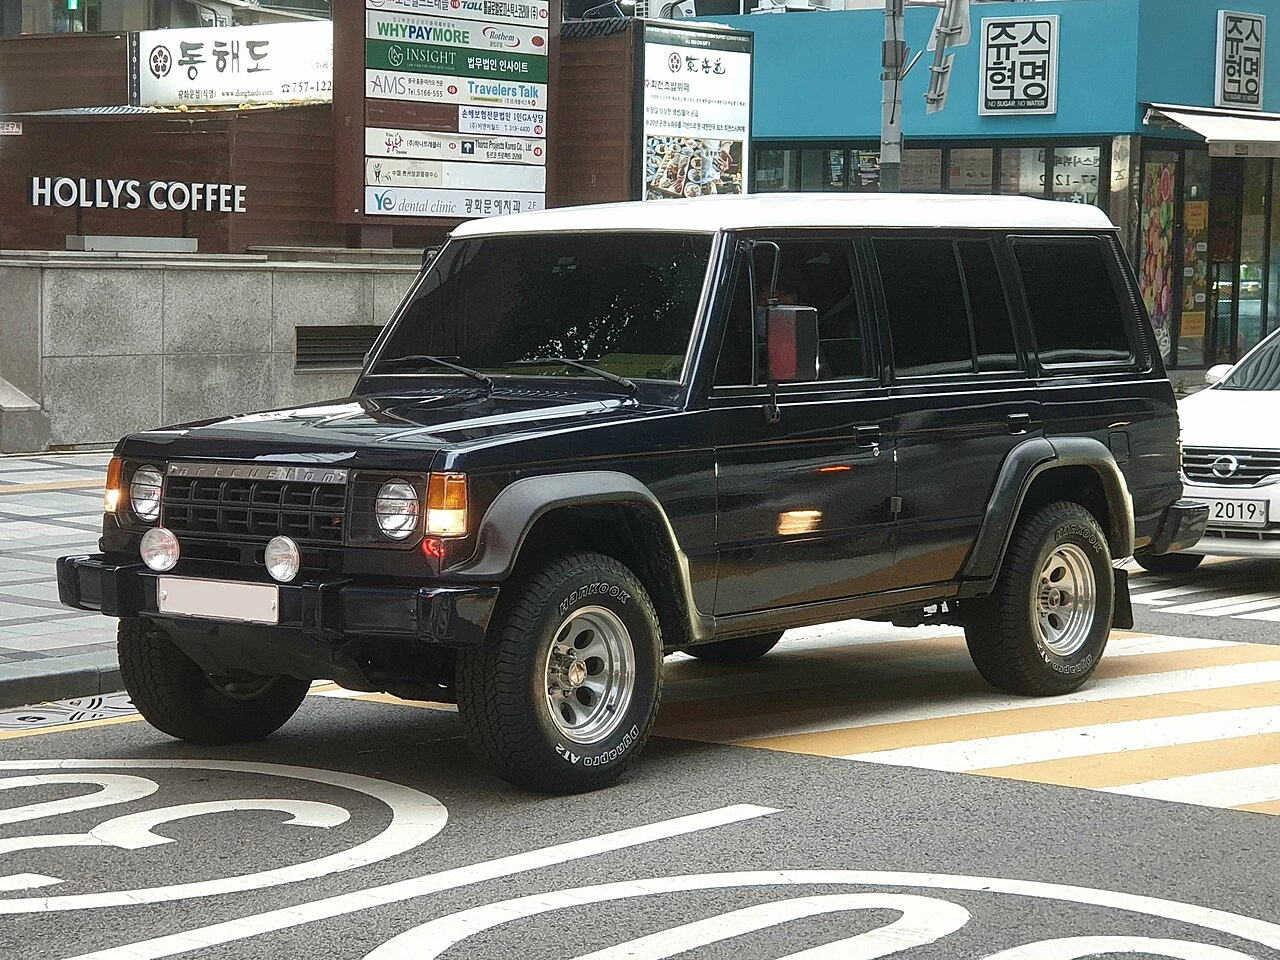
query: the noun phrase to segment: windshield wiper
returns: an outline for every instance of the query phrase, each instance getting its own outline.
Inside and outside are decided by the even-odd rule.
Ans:
[[[411,363],[418,364],[425,362],[431,362],[450,369],[474,379],[483,384],[489,393],[493,388],[493,382],[490,377],[476,370],[453,362],[443,357],[423,354],[412,354],[397,357],[380,359],[375,366],[374,370],[390,365]]]
[[[511,361],[507,365],[513,366],[541,366],[559,364],[582,370],[593,374],[626,388],[633,397],[638,391],[638,386],[631,380],[582,361],[559,357],[542,357]]]

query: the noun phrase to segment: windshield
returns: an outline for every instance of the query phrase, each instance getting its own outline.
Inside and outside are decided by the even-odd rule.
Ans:
[[[565,376],[598,379],[591,371],[558,360],[580,361],[617,377],[674,381],[680,378],[710,257],[711,236],[658,233],[586,233],[509,236],[450,241],[420,282],[379,353],[372,372],[418,372],[463,376],[443,365],[424,360],[418,365],[392,364],[396,357],[435,356],[480,373],[513,376]]]
[[[1248,390],[1255,391],[1280,389],[1280,336],[1273,335],[1240,362],[1229,375],[1219,382],[1218,388],[1226,390]]]

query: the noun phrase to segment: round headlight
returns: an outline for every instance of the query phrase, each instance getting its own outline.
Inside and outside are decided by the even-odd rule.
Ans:
[[[158,469],[149,465],[138,468],[133,474],[129,489],[131,510],[137,518],[146,522],[153,522],[159,518],[161,506],[161,492],[163,481],[162,475]]]
[[[165,572],[174,568],[178,561],[180,552],[178,539],[174,533],[166,528],[158,527],[148,530],[140,540],[140,553],[145,564],[151,569],[158,572]]]
[[[381,486],[376,499],[375,510],[378,527],[385,536],[395,540],[404,540],[416,530],[421,507],[419,493],[412,484],[402,480],[391,480]]]
[[[278,536],[271,539],[264,550],[264,562],[268,572],[276,580],[281,583],[292,581],[298,574],[301,564],[301,556],[298,546],[290,537]]]

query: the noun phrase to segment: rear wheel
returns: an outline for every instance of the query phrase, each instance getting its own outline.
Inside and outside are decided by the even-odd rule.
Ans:
[[[993,593],[979,601],[966,603],[966,638],[971,657],[982,676],[995,687],[1017,694],[1048,695],[1067,693],[1081,686],[1097,667],[1109,636],[1114,598],[1114,578],[1109,547],[1097,520],[1080,504],[1063,501],[1045,506],[1017,524]]]
[[[1196,569],[1204,559],[1203,555],[1184,553],[1171,553],[1155,556],[1139,556],[1135,558],[1139,565],[1151,572],[1159,574],[1172,574],[1189,572]]]
[[[745,663],[759,659],[773,649],[782,637],[782,632],[771,633],[713,642],[685,648],[684,652],[696,658],[710,662],[721,663]]]
[[[459,712],[472,745],[504,779],[520,787],[550,793],[570,793],[598,789],[614,781],[638,754],[656,718],[661,689],[662,643],[657,617],[646,590],[632,571],[611,557],[581,552],[553,560],[505,588],[484,648],[459,652],[456,685]]]
[[[118,656],[124,685],[139,713],[155,728],[176,738],[200,744],[215,745],[250,742],[264,738],[280,727],[294,714],[309,689],[309,682],[294,677],[243,675],[213,678],[182,652],[156,624],[143,619],[121,619],[118,629]]]

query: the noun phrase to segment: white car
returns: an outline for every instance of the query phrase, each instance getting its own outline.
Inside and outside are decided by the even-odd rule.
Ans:
[[[1213,556],[1280,558],[1280,329],[1266,338],[1234,366],[1224,364],[1210,368],[1205,375],[1210,387],[1183,399],[1179,405],[1183,451],[1185,497],[1209,503],[1210,511],[1205,533],[1191,550],[1140,559],[1144,568],[1157,572],[1184,572],[1195,568],[1207,554]]]

